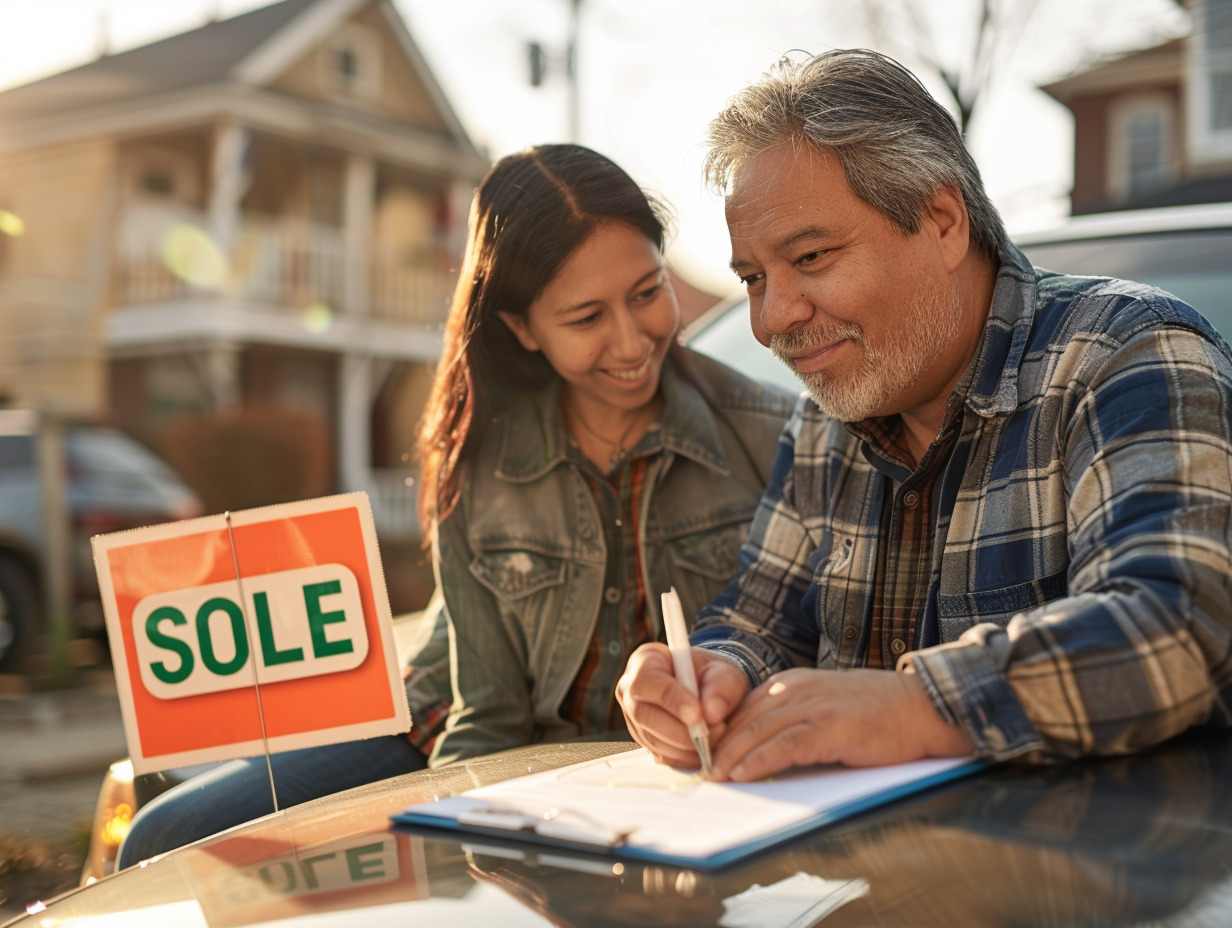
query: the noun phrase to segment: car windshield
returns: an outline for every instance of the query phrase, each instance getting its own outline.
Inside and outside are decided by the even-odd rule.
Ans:
[[[1227,339],[1232,340],[1232,229],[1176,231],[1026,245],[1022,250],[1037,267],[1069,274],[1119,277],[1153,285],[1174,294],[1201,312]]]
[[[169,482],[179,483],[179,478],[163,460],[132,439],[120,432],[109,428],[91,427],[76,427],[67,429],[65,439],[67,453],[73,467],[80,472],[138,474],[144,474]]]
[[[802,383],[790,369],[753,337],[749,317],[749,305],[746,299],[737,302],[709,322],[705,322],[686,339],[689,347],[715,358],[753,379],[776,384],[794,392],[803,390]]]

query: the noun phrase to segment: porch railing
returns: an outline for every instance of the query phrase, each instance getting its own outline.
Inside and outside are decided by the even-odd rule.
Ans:
[[[233,245],[224,253],[208,236],[203,218],[186,222],[182,214],[160,221],[146,213],[128,216],[113,265],[112,296],[117,306],[192,299],[231,298],[295,314],[316,303],[343,313],[347,270],[342,230],[310,223],[247,217],[233,235]],[[422,254],[402,261],[371,258],[357,272],[369,274],[367,316],[436,328],[445,321],[454,276],[425,249]]]

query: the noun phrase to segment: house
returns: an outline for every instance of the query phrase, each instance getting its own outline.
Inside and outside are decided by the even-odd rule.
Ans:
[[[464,238],[469,199],[489,164],[468,138],[391,0],[285,0],[0,93],[0,403],[82,415],[105,414],[161,451],[211,500],[211,478],[229,477],[219,507],[363,488],[371,493],[382,542],[414,537],[414,499],[403,458],[426,394]],[[236,488],[251,477],[248,499]]]
[[[1085,70],[1044,86],[1043,90],[1070,109],[1075,119],[1074,180],[1071,196],[1072,213],[1078,214],[1130,208],[1232,201],[1232,0],[1185,0],[1193,25],[1190,35]]]

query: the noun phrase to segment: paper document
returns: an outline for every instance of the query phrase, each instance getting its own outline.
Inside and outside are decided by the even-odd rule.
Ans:
[[[591,761],[521,777],[429,803],[413,805],[392,817],[402,823],[508,836],[534,842],[582,847],[633,859],[659,861],[697,867],[716,867],[817,827],[982,768],[984,764],[969,758],[938,759],[877,768],[817,767],[795,770],[752,784],[708,782],[695,773],[657,764],[643,748]]]

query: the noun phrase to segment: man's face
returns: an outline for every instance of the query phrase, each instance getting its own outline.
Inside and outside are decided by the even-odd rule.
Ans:
[[[926,217],[918,233],[906,236],[882,214],[852,194],[838,160],[832,153],[807,144],[784,143],[745,161],[735,173],[726,208],[733,253],[732,266],[748,288],[754,334],[797,373],[820,408],[845,422],[919,410],[947,394],[968,359],[968,346],[961,337],[963,315],[960,298],[947,270],[934,227]]]

